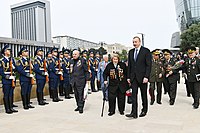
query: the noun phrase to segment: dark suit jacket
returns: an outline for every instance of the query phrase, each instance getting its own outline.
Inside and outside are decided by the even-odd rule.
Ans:
[[[135,79],[136,80],[140,83],[144,82],[143,81],[144,76],[145,77],[149,79],[150,74],[151,70],[151,55],[150,50],[142,46],[141,46],[140,50],[138,54],[136,62],[134,59],[134,54],[135,48],[134,48],[129,51],[128,58],[128,71],[127,78],[131,80],[132,83]]]
[[[79,58],[78,61],[74,61],[72,58],[71,63],[72,66],[73,64],[72,72],[70,76],[71,79],[70,80],[71,85],[74,86],[76,83],[76,85],[78,88],[82,88],[82,90],[85,86],[86,82],[86,75],[88,71],[87,65],[85,60],[81,58]]]

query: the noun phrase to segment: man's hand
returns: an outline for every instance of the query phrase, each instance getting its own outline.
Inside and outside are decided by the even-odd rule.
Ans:
[[[162,78],[162,74],[160,72],[159,77],[160,78]]]
[[[172,75],[173,73],[173,71],[169,71],[169,75]]]
[[[108,81],[104,81],[105,86],[107,83],[108,85]]]
[[[148,78],[144,78],[143,81],[143,83],[148,83]]]
[[[127,79],[127,81],[130,85],[131,83],[130,79]]]

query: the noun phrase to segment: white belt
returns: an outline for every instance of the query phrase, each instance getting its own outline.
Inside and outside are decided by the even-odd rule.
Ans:
[[[60,70],[57,68],[55,68],[55,70]],[[63,70],[62,68],[61,71]]]
[[[29,70],[25,70],[26,73],[29,73],[31,71]]]
[[[40,70],[44,70],[44,68],[40,68]]]
[[[4,74],[11,74],[11,72],[4,72]]]

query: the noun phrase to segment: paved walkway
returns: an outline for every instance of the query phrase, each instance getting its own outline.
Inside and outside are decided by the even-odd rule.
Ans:
[[[155,104],[149,107],[149,111],[147,116],[143,118],[133,119],[129,119],[124,116],[121,116],[117,110],[115,115],[110,117],[107,114],[108,106],[107,102],[105,108],[104,117],[100,117],[102,104],[102,97],[101,92],[90,94],[83,113],[84,114],[79,114],[78,112],[74,112],[75,107],[75,100],[73,99],[57,103],[52,103],[50,99],[46,97],[48,102],[51,104],[43,107],[37,105],[36,99],[32,99],[33,103],[37,108],[26,111],[22,109],[21,102],[15,103],[20,106],[18,107],[19,113],[14,114],[10,115],[4,113],[3,106],[0,106],[0,133],[12,133],[10,132],[18,133],[200,133],[200,109],[193,110],[192,105],[192,98],[186,97],[185,87],[182,81],[178,86],[178,94],[176,102],[174,106],[170,106],[168,103],[168,95],[163,95],[162,105]],[[125,113],[129,113],[132,106],[127,104]],[[141,102],[138,104],[141,105]]]

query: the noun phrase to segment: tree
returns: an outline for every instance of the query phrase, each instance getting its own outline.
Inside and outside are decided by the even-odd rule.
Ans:
[[[119,55],[121,61],[126,61],[128,57],[126,56],[128,55],[127,51],[123,49],[121,53]]]
[[[180,44],[181,51],[185,51],[185,49],[189,46],[191,46],[200,47],[200,23],[196,24],[192,24],[189,28],[190,29],[185,30],[181,35],[181,46]]]

